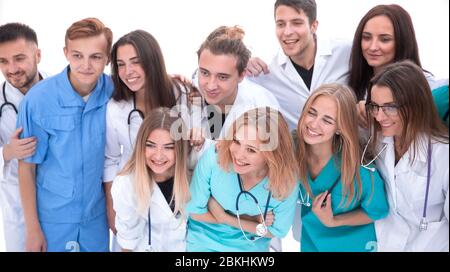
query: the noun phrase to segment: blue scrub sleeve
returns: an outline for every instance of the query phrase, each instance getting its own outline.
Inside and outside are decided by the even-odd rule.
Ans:
[[[48,142],[49,136],[46,131],[39,126],[33,118],[33,114],[32,113],[37,111],[31,108],[29,101],[25,98],[20,105],[16,126],[18,128],[22,127],[23,130],[20,136],[21,139],[30,137],[34,136],[37,140],[36,150],[33,155],[24,159],[25,162],[29,163],[38,164],[42,163],[46,155],[48,148]]]
[[[187,206],[187,213],[204,214],[208,212],[207,204],[211,195],[210,181],[212,175],[212,171],[217,161],[215,151],[215,146],[211,144],[211,146],[203,155],[198,162],[195,168],[190,188],[191,195],[191,199]]]
[[[361,170],[361,176],[363,185],[363,189],[361,207],[368,217],[375,221],[383,218],[387,216],[389,212],[389,205],[387,200],[386,193],[383,180],[379,175],[378,171],[372,172],[366,169]]]
[[[299,195],[299,186],[297,185],[288,197],[279,203],[272,211],[275,216],[275,219],[273,225],[267,228],[274,237],[282,238],[287,235],[292,225],[294,219],[296,207],[296,203]]]

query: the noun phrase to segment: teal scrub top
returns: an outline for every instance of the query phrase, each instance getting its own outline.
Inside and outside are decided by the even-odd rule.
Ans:
[[[47,223],[77,223],[90,221],[106,213],[105,197],[102,179],[104,164],[105,136],[106,124],[106,107],[114,88],[110,77],[105,74],[100,75],[96,85],[87,102],[73,89],[68,77],[69,67],[66,67],[61,73],[41,81],[32,87],[21,103],[16,127],[23,127],[22,138],[33,136],[37,138],[37,144],[35,153],[23,161],[36,165],[36,198],[39,221]]]
[[[233,171],[227,172],[222,169],[218,164],[218,160],[214,145],[205,152],[205,153],[199,161],[195,169],[190,189],[191,191],[191,200],[188,204],[187,209],[187,213],[203,214],[207,212],[207,202],[212,195],[224,209],[232,214],[236,214],[236,199],[240,191],[237,174]],[[262,238],[255,241],[249,241],[245,239],[240,229],[224,224],[214,224],[196,221],[189,217],[188,223],[187,240],[187,251],[196,251],[235,252],[239,251],[256,252],[260,252],[269,251],[270,238]],[[295,211],[295,206],[298,195],[298,186],[296,186],[291,194],[285,199],[281,201],[271,196],[268,211],[272,210],[275,215],[275,220],[272,226],[267,228],[274,237],[284,237],[288,232],[293,222]],[[269,193],[268,188],[268,179],[267,177],[249,191],[258,199],[262,213],[264,213]],[[250,196],[242,195],[239,202],[239,208],[240,214],[244,214],[252,216],[260,214],[256,204]],[[256,235],[246,232],[247,238],[256,237]]]
[[[432,93],[433,99],[437,108],[439,116],[444,122],[447,126],[448,128],[449,124],[449,87],[450,86],[447,85],[443,86],[433,90]]]
[[[374,223],[358,226],[344,226],[332,228],[324,226],[312,211],[312,206],[308,207],[302,204],[301,213],[302,222],[301,245],[301,252],[357,252],[372,251],[376,250],[376,236]],[[384,186],[384,182],[377,171],[372,172],[360,166],[360,171],[362,187],[362,195],[360,200],[354,199],[346,208],[347,195],[342,203],[342,180],[340,180],[331,192],[332,206],[334,216],[355,210],[361,209],[374,221],[388,216],[389,209]],[[338,178],[340,179],[340,158],[333,156],[313,182],[309,177],[309,183],[313,194],[316,196],[329,189]],[[303,195],[306,196],[306,189],[300,184],[300,189]],[[313,200],[310,197],[311,206]]]

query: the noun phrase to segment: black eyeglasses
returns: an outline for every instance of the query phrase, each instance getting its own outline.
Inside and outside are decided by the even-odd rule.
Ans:
[[[394,116],[398,114],[398,109],[401,107],[398,105],[394,105],[396,104],[390,105],[385,105],[381,106],[373,103],[367,103],[366,105],[366,109],[374,116],[376,116],[377,115],[380,108],[383,110],[384,114],[385,114],[388,116]]]

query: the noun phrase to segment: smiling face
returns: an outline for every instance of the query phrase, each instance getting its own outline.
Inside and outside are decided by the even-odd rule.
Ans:
[[[35,43],[27,41],[23,38],[16,39],[18,40],[6,42],[0,44],[0,68],[6,80],[13,86],[18,89],[23,93],[26,93],[39,79],[37,68],[38,63],[40,62],[41,54]]]
[[[230,148],[231,157],[233,162],[233,167],[235,172],[241,175],[249,174],[250,175],[260,173],[267,170],[267,164],[265,158],[263,154],[260,150],[260,142],[257,136],[257,130],[252,126],[243,125],[237,130]]]
[[[387,16],[382,15],[374,17],[368,21],[364,27],[362,35],[361,46],[364,58],[365,58],[368,64],[376,70],[392,62],[395,57],[395,36],[393,24]]]
[[[81,38],[73,40],[68,40],[65,48],[64,46],[64,51],[66,58],[69,62],[70,68],[70,73],[69,75],[70,81],[75,90],[78,91],[81,95],[85,95],[91,92],[95,87],[98,79],[103,72],[105,67],[109,61],[108,56],[107,47],[108,43],[103,33],[101,35],[84,38]]]
[[[153,173],[153,178],[157,181],[164,181],[173,176],[176,156],[175,158],[175,143],[170,136],[169,131],[161,129],[157,129],[151,132],[146,142],[146,149],[145,151],[146,163]]]
[[[401,137],[403,129],[403,123],[401,118],[398,112],[387,115],[380,107],[376,113],[376,114],[372,113],[372,115],[379,124],[380,125],[383,136],[388,137]],[[374,85],[371,90],[371,103],[380,106],[397,106],[391,91],[389,87]]]
[[[233,105],[237,95],[238,85],[243,79],[245,74],[240,75],[237,68],[237,58],[232,55],[215,55],[208,49],[204,49],[199,56],[199,85],[203,95],[208,104],[213,105],[222,106],[223,109],[225,105]]]
[[[303,121],[302,132],[305,142],[309,145],[321,145],[331,148],[333,143],[333,138],[338,130],[337,123],[337,102],[331,97],[322,95],[317,97],[306,112]]]
[[[145,88],[145,73],[142,67],[141,62],[133,45],[129,44],[126,44],[117,48],[117,60],[118,74],[120,78],[124,83],[131,91],[136,92]]]
[[[301,9],[299,13],[292,7],[281,5],[275,10],[276,30],[276,35],[281,46],[285,54],[290,57],[295,59],[298,58],[302,58],[302,55],[309,49],[314,48],[314,34],[316,31],[318,23],[317,21],[311,23],[305,13]]]

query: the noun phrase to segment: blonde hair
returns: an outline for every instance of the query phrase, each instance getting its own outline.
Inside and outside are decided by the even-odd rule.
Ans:
[[[298,141],[297,156],[299,168],[299,174],[302,185],[306,188],[307,192],[313,195],[308,180],[308,173],[307,160],[309,156],[307,145],[304,140],[304,137],[302,129],[305,125],[305,118],[312,105],[317,98],[323,96],[330,97],[335,101],[337,108],[337,113],[336,124],[340,133],[334,135],[333,142],[332,151],[335,156],[340,151],[342,155],[340,168],[342,184],[343,182],[342,191],[343,195],[348,197],[346,205],[350,205],[354,198],[360,199],[362,191],[362,184],[359,170],[360,166],[360,151],[358,129],[357,125],[358,123],[356,108],[356,98],[353,92],[349,87],[339,84],[326,84],[319,87],[307,100],[302,112],[297,128],[297,135]],[[358,190],[355,190],[355,179]]]
[[[269,189],[274,197],[280,200],[287,198],[297,184],[297,166],[295,162],[294,146],[289,131],[288,126],[282,115],[278,111],[268,107],[261,107],[246,112],[237,119],[230,128],[225,139],[219,141],[218,152],[218,158],[219,164],[224,171],[229,171],[232,165],[232,158],[230,148],[236,133],[243,126],[253,126],[257,131],[257,135],[261,143],[260,148],[268,167]]]
[[[136,144],[131,157],[119,175],[133,175],[133,181],[137,198],[138,212],[145,214],[149,208],[151,201],[151,196],[155,182],[152,176],[152,170],[147,166],[145,154],[146,148],[146,142],[150,134],[157,129],[162,129],[168,131],[175,143],[174,152],[175,150],[175,164],[174,183],[171,203],[175,201],[174,215],[181,213],[184,217],[184,208],[186,204],[190,199],[189,183],[187,163],[188,149],[187,137],[179,137],[179,133],[187,131],[183,124],[182,120],[168,108],[158,108],[151,111],[144,120],[137,135]],[[174,129],[174,124],[181,124],[181,132]]]

